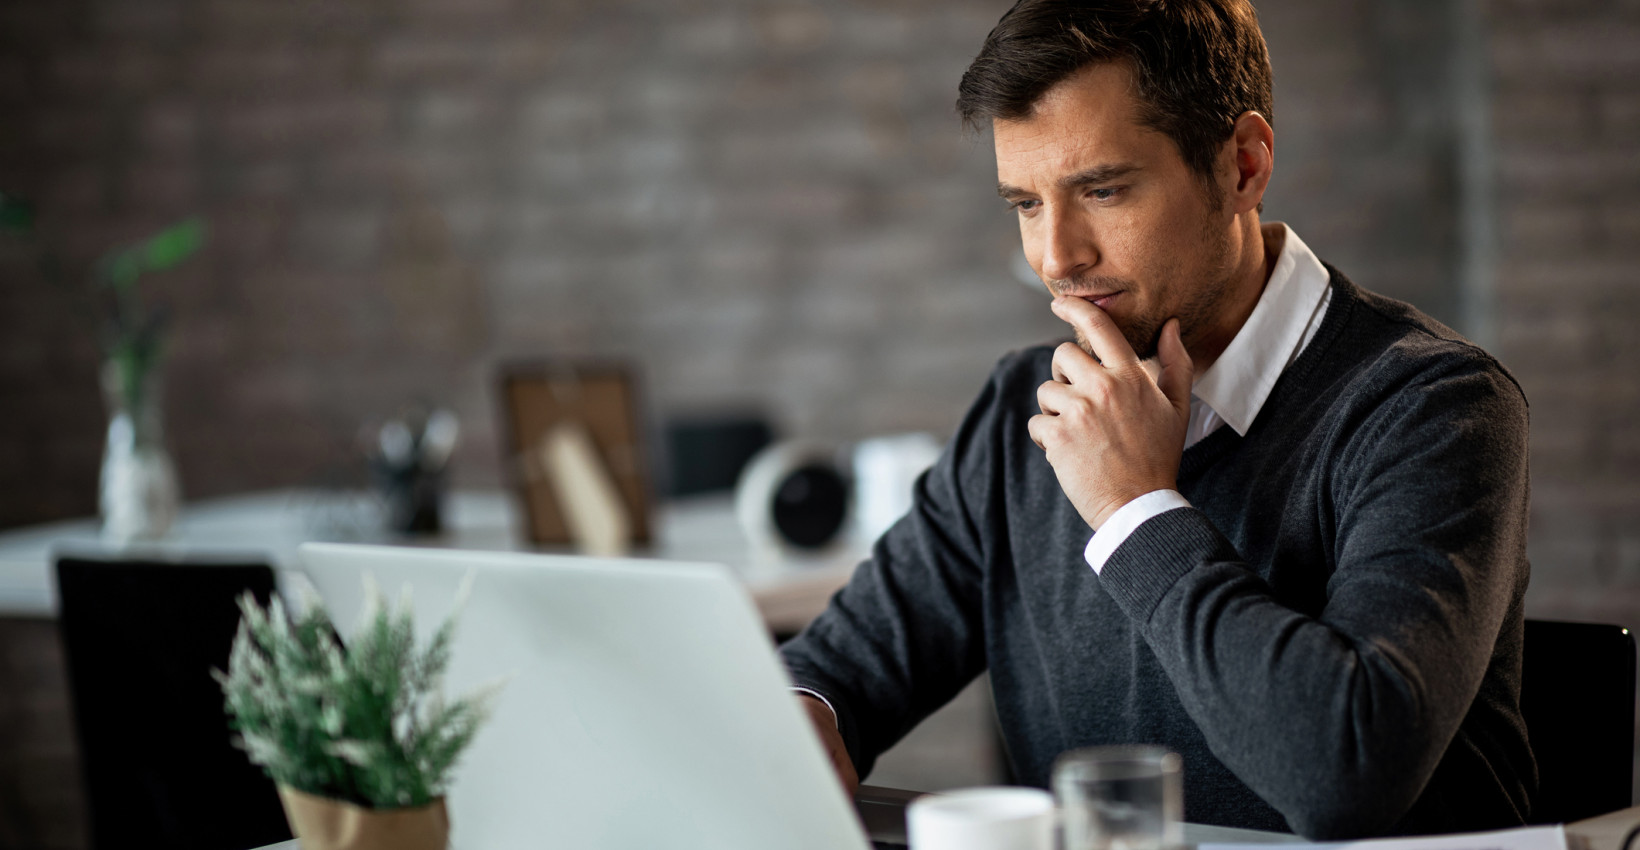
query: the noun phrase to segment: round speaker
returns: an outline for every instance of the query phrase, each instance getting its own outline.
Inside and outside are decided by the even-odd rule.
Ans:
[[[788,441],[765,448],[748,463],[737,486],[737,513],[748,537],[756,548],[808,552],[823,549],[838,540],[848,524],[850,509],[850,481],[837,461],[838,449],[816,441]]]

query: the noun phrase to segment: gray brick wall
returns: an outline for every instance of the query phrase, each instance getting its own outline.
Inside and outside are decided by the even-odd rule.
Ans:
[[[0,619],[0,847],[22,850],[80,850],[90,845],[64,662],[64,655],[56,624],[46,619]]]
[[[1497,1],[1488,5],[1498,176],[1498,211],[1503,244],[1497,275],[1499,354],[1519,378],[1532,402],[1533,509],[1531,535],[1534,570],[1531,601],[1539,616],[1593,619],[1640,627],[1640,398],[1640,189],[1640,9],[1635,3]]]
[[[521,356],[619,356],[638,362],[656,415],[733,403],[767,406],[787,432],[847,437],[893,428],[948,429],[997,353],[1057,332],[1039,299],[1009,279],[1010,224],[986,199],[986,149],[957,135],[949,107],[953,81],[997,10],[797,4],[629,4],[122,2],[68,6],[17,2],[0,9],[8,85],[0,89],[0,184],[40,200],[43,237],[74,266],[171,218],[202,211],[215,229],[206,257],[157,286],[178,309],[178,333],[169,372],[169,432],[190,495],[313,482],[352,465],[348,447],[358,423],[420,398],[457,405],[470,424],[457,478],[479,484],[496,480],[490,375],[496,362]],[[90,382],[96,357],[66,299],[46,288],[15,249],[0,256],[7,293],[0,384],[16,415],[1,424],[0,480],[32,483],[0,495],[0,525],[90,511],[102,414]]]

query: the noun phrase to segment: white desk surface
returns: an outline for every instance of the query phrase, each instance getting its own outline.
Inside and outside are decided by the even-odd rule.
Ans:
[[[307,541],[384,543],[470,549],[514,551],[539,549],[523,541],[522,525],[510,495],[499,491],[457,491],[445,502],[445,534],[424,538],[395,537],[381,532],[381,507],[366,493],[282,490],[208,500],[187,505],[172,532],[163,541],[129,546],[121,553],[136,556],[266,559],[281,570],[300,570],[296,547]],[[796,556],[754,552],[739,529],[730,496],[708,496],[662,504],[654,518],[656,544],[636,556],[727,564],[745,581],[771,630],[793,633],[822,609],[830,595],[848,579],[866,549],[852,539],[815,555]],[[85,519],[29,527],[0,533],[0,617],[55,617],[56,603],[50,563],[53,550],[112,552],[100,539],[97,520]]]
[[[1291,834],[1193,824],[1186,823],[1184,836],[1186,844],[1191,847],[1206,843],[1237,843],[1260,844],[1295,843],[1302,842],[1300,838]],[[301,845],[297,839],[287,841],[265,846],[257,850],[301,850]]]
[[[1619,850],[1622,838],[1630,828],[1640,824],[1640,807],[1635,807],[1566,825],[1566,833],[1570,850]],[[1185,843],[1190,846],[1208,843],[1301,843],[1302,839],[1290,834],[1192,824],[1186,823],[1184,833]],[[300,843],[295,839],[264,847],[259,850],[300,850]]]

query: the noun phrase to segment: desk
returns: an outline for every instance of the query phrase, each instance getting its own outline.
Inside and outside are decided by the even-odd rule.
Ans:
[[[905,842],[904,821],[904,806],[919,794],[899,790],[862,786],[855,802],[866,823],[869,835],[874,840],[901,843]],[[1621,840],[1629,829],[1640,823],[1640,806],[1565,825],[1569,850],[1620,850]],[[1205,843],[1303,843],[1303,839],[1291,834],[1186,823],[1184,830],[1185,844],[1190,847]],[[300,850],[299,841],[291,840],[264,847],[259,850]]]
[[[906,843],[905,807],[922,794],[917,792],[866,785],[861,785],[853,801],[872,840],[902,844]],[[1186,845],[1193,846],[1205,843],[1299,843],[1303,840],[1293,834],[1186,823],[1184,831]],[[297,843],[292,841],[275,846],[296,850]]]
[[[394,537],[380,532],[380,507],[365,493],[289,490],[258,493],[199,502],[186,507],[168,539],[121,550],[136,557],[147,553],[236,559],[265,558],[282,571],[300,570],[297,547],[307,541],[382,543],[496,551],[536,550],[523,541],[522,525],[509,495],[498,491],[453,492],[445,504],[447,533],[427,538]],[[661,505],[655,517],[656,545],[637,556],[683,561],[704,561],[728,565],[745,583],[772,632],[795,633],[823,609],[831,594],[845,583],[866,550],[860,543],[848,540],[824,552],[802,557],[753,552],[739,529],[730,496],[706,496]],[[96,520],[86,519],[31,527],[0,533],[0,617],[54,618],[56,603],[50,556],[54,546],[77,551],[106,551]]]
[[[894,844],[906,844],[905,808],[910,801],[923,795],[919,792],[862,785],[855,797],[855,805],[871,839]],[[1291,834],[1186,823],[1184,831],[1185,844],[1193,846],[1204,843],[1301,843],[1303,839]],[[299,842],[295,839],[263,847],[258,850],[301,850]]]
[[[1629,830],[1640,824],[1640,806],[1632,807],[1574,823],[1567,826],[1569,850],[1621,850],[1622,840]]]

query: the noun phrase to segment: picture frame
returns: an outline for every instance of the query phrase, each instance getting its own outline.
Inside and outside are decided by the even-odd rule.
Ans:
[[[565,359],[504,364],[499,378],[505,469],[522,505],[528,542],[541,546],[574,545],[570,524],[538,451],[548,433],[566,422],[583,426],[611,478],[629,518],[632,544],[642,547],[652,545],[651,493],[637,383],[633,370],[620,362]]]

